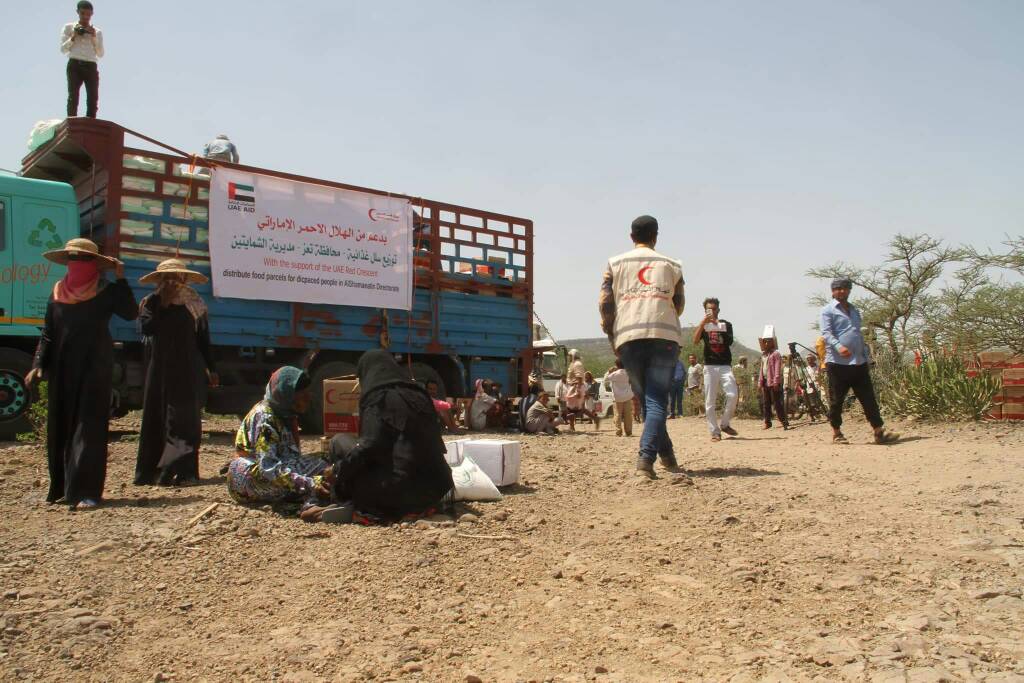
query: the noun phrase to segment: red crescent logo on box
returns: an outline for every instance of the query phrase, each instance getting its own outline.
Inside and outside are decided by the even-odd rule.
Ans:
[[[368,212],[369,219],[375,222],[383,220],[395,222],[399,222],[400,220],[398,214],[376,210],[371,208]]]
[[[641,283],[645,285],[649,285],[654,284],[646,279],[644,273],[652,268],[652,266],[648,265],[640,269],[637,274],[638,279]]]
[[[329,389],[326,394],[326,399],[327,403],[333,403],[334,399],[332,398],[332,394],[333,394],[335,390],[333,389]]]

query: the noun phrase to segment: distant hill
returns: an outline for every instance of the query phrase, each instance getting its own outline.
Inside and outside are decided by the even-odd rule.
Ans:
[[[614,354],[606,337],[593,338],[558,340],[568,348],[575,348],[580,351],[587,369],[597,377],[602,376],[609,367],[614,364]],[[741,355],[749,357],[749,362],[753,364],[760,355],[760,351],[753,350],[736,341],[732,346],[734,364]],[[681,356],[684,360],[689,353],[697,353],[698,359],[702,358],[701,352],[690,343],[695,327],[683,327],[683,336],[687,341],[681,349]]]

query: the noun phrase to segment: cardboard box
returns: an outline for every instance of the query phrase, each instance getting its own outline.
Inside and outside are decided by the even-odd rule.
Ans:
[[[521,449],[519,441],[493,440],[467,440],[461,445],[462,456],[471,458],[492,481],[497,487],[508,486],[517,482],[520,470]]]
[[[455,467],[461,464],[463,460],[463,445],[471,439],[465,438],[445,442],[446,448],[446,460],[451,467]]]
[[[340,433],[359,433],[359,404],[360,392],[358,379],[353,375],[344,377],[325,379],[323,383],[323,419],[325,436]]]

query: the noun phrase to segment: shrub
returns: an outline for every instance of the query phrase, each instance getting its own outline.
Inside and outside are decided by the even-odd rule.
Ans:
[[[919,366],[909,365],[894,370],[880,390],[882,402],[887,411],[899,416],[913,416],[930,420],[951,419],[981,419],[990,409],[1001,388],[1001,378],[985,373],[969,376],[965,362],[961,357],[950,353],[939,352],[930,356]]]
[[[32,426],[32,431],[23,433],[17,435],[18,441],[26,442],[45,441],[47,434],[48,402],[48,383],[44,381],[39,383],[36,396],[27,413],[27,417]]]

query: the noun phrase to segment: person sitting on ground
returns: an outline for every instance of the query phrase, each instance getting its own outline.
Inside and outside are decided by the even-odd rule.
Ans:
[[[762,356],[756,383],[761,394],[764,425],[763,429],[770,429],[772,425],[772,407],[785,430],[790,429],[784,406],[783,395],[783,385],[782,356],[777,347],[777,341],[773,336],[759,338],[759,344],[762,351]]]
[[[301,451],[297,417],[308,409],[311,401],[310,377],[299,368],[284,366],[275,371],[268,382],[264,399],[255,405],[242,422],[235,439],[236,455],[228,467],[227,484],[229,493],[236,502],[251,505],[273,504],[289,502],[302,503],[304,507],[321,505],[329,499],[332,475],[327,461],[317,456],[304,456]]]
[[[555,434],[559,433],[558,426],[565,422],[551,409],[547,405],[550,395],[546,392],[541,392],[528,410],[524,430],[528,433],[538,433]]]
[[[350,435],[338,435],[331,440],[329,449],[335,480],[333,489],[335,500],[350,501],[354,509],[354,521],[365,524],[385,523],[433,514],[454,487],[451,469],[445,459],[446,449],[430,396],[419,384],[412,382],[387,350],[374,350],[362,354],[357,367],[361,393],[359,402],[360,424],[358,441],[353,442]]]
[[[477,379],[475,386],[475,394],[469,410],[469,427],[474,430],[483,430],[489,427],[495,428],[501,425],[501,406],[497,398],[492,395],[493,390],[490,379]]]
[[[456,424],[452,415],[452,404],[438,397],[439,389],[437,382],[429,379],[426,383],[426,389],[431,399],[436,412],[442,424],[446,430],[452,433],[457,433],[461,431]]]

